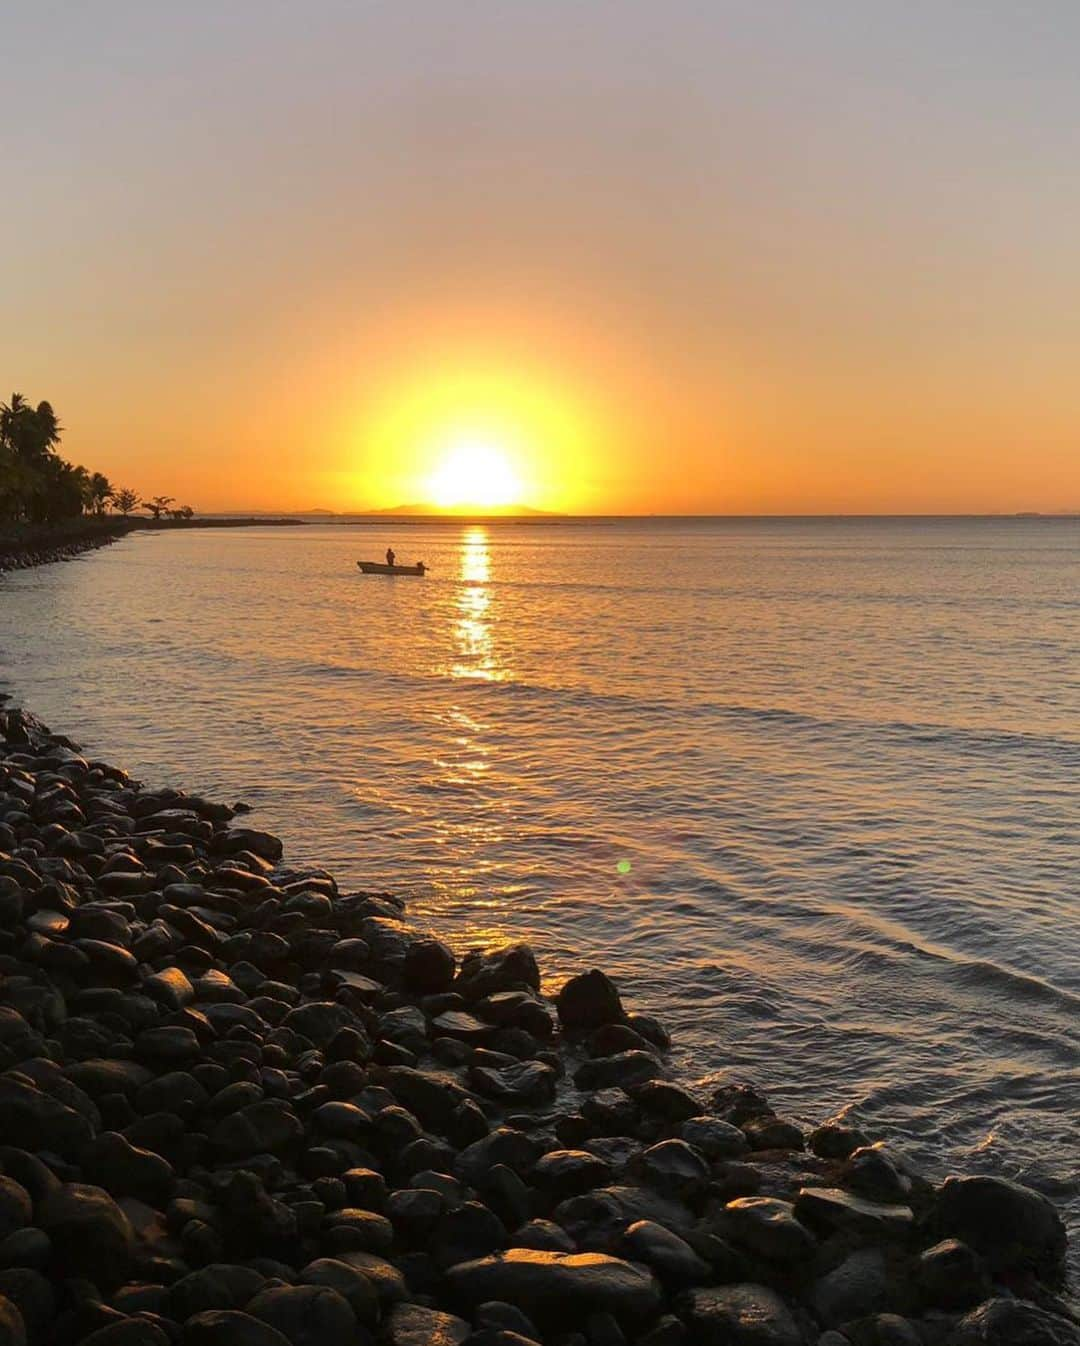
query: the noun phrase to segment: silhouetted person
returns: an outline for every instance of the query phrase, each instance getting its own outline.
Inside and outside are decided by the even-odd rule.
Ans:
[[[386,561],[387,565],[393,567],[395,560],[395,553],[391,547],[388,547],[386,553]]]

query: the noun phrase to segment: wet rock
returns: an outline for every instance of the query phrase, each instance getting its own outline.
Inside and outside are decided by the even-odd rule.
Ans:
[[[660,1303],[660,1287],[650,1271],[619,1259],[599,1254],[563,1254],[513,1248],[509,1252],[452,1267],[446,1276],[452,1293],[464,1303],[475,1305],[494,1299],[511,1304],[542,1325],[578,1324],[591,1312],[611,1312],[618,1320],[637,1325],[655,1315]]]
[[[583,1063],[574,1074],[574,1081],[578,1088],[586,1091],[599,1090],[615,1087],[629,1088],[652,1079],[661,1073],[661,1066],[654,1056],[645,1051],[628,1051],[609,1057],[593,1059]]]
[[[716,1117],[697,1115],[684,1120],[680,1128],[681,1138],[710,1160],[737,1158],[749,1151],[749,1141],[740,1129]]]
[[[857,1194],[873,1201],[902,1204],[910,1199],[912,1187],[911,1179],[899,1169],[881,1145],[860,1148],[853,1152],[842,1167],[842,1180],[845,1186]]]
[[[46,1198],[37,1217],[37,1225],[48,1235],[57,1258],[69,1271],[86,1277],[104,1289],[120,1284],[126,1277],[133,1249],[134,1235],[127,1217],[107,1192],[96,1186],[72,1183],[63,1185]]]
[[[556,1089],[556,1072],[550,1067],[538,1061],[525,1061],[512,1064],[500,1069],[477,1067],[471,1069],[468,1076],[469,1082],[478,1093],[507,1105],[524,1105],[548,1102],[554,1098]]]
[[[813,1229],[846,1231],[871,1240],[904,1239],[910,1233],[913,1223],[912,1210],[906,1206],[888,1205],[869,1201],[839,1189],[805,1188],[799,1192],[794,1205],[796,1215],[802,1223]]]
[[[800,1150],[804,1148],[804,1140],[801,1130],[793,1124],[773,1115],[750,1117],[739,1125],[753,1150],[761,1151],[772,1150]]]
[[[990,1279],[983,1261],[970,1246],[957,1239],[947,1239],[921,1253],[916,1270],[917,1284],[924,1302],[936,1308],[949,1310],[964,1309],[980,1302],[990,1295]]]
[[[560,1022],[565,1029],[583,1031],[622,1021],[625,1016],[618,991],[614,983],[598,968],[574,977],[565,983],[556,996],[556,1009]]]
[[[993,1177],[948,1177],[938,1194],[934,1215],[936,1225],[942,1234],[963,1240],[983,1256],[991,1271],[1031,1270],[1053,1280],[1061,1277],[1066,1247],[1066,1232],[1063,1222],[1051,1202],[1040,1194],[1015,1182]]]
[[[1023,1300],[1008,1298],[994,1298],[980,1305],[962,1318],[949,1339],[948,1346],[1080,1346],[1080,1325]]]
[[[557,1202],[604,1185],[610,1180],[612,1169],[608,1162],[586,1151],[568,1150],[555,1150],[547,1153],[538,1161],[532,1173],[531,1180],[534,1186],[538,1187]]]
[[[701,1104],[688,1090],[667,1081],[652,1080],[632,1090],[633,1101],[648,1115],[657,1117],[669,1122],[684,1122],[700,1116]]]
[[[683,1140],[672,1139],[660,1142],[646,1149],[640,1159],[641,1170],[647,1182],[662,1191],[687,1194],[702,1186],[709,1178],[709,1166],[701,1155]]]
[[[434,994],[448,990],[453,982],[456,962],[453,954],[447,945],[434,938],[414,940],[408,947],[402,965],[402,977],[406,986],[420,994]]]
[[[676,1303],[677,1311],[690,1328],[695,1346],[803,1346],[803,1337],[790,1311],[778,1293],[764,1286],[752,1283],[741,1283],[719,1287],[697,1288],[685,1292]]]
[[[533,950],[527,944],[513,944],[482,954],[470,954],[464,959],[454,986],[467,1000],[474,1001],[505,991],[528,990],[539,992],[540,986],[539,970]]]

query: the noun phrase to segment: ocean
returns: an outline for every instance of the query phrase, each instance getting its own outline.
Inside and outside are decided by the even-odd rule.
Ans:
[[[675,1036],[672,1066],[685,1081],[755,1080],[781,1112],[809,1125],[839,1113],[900,1145],[934,1177],[956,1168],[1006,1173],[1048,1192],[1080,1223],[1076,1104],[1080,1094],[1080,519],[998,519],[649,520],[251,528],[138,535],[78,561],[0,577],[0,685],[58,730],[140,778],[253,804],[253,823],[281,834],[292,861],[329,867],[346,889],[390,889],[459,950],[522,938],[534,944],[549,986],[590,965],[609,971],[632,1006],[660,1014]],[[425,579],[360,576],[355,560],[381,557],[387,546],[431,568]]]

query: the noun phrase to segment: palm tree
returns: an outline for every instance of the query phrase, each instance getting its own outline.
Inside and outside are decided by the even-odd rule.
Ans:
[[[89,479],[89,501],[98,517],[105,513],[105,505],[114,495],[113,487],[106,477],[98,472],[94,472]]]
[[[112,499],[118,511],[126,518],[140,503],[138,493],[129,488],[120,488],[112,492]]]
[[[160,495],[142,502],[142,506],[151,512],[155,521],[160,521],[162,513],[166,512],[168,508],[174,501],[173,497]]]

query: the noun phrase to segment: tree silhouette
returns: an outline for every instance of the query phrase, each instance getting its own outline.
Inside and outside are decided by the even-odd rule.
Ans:
[[[118,511],[126,518],[140,503],[138,493],[129,488],[120,488],[113,492],[112,499]]]
[[[114,489],[106,477],[100,473],[93,473],[89,480],[89,502],[94,511],[100,518],[104,513],[106,504],[114,495]]]
[[[155,521],[160,521],[162,515],[174,501],[173,497],[160,495],[141,502],[143,507],[150,511]]]

